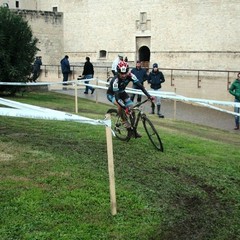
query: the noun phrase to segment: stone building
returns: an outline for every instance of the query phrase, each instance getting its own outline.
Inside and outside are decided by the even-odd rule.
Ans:
[[[45,64],[58,64],[61,57],[66,54],[70,56],[71,64],[80,64],[85,61],[85,57],[89,56],[95,65],[109,66],[119,52],[127,56],[131,66],[138,59],[142,60],[146,67],[151,67],[154,62],[158,62],[161,69],[189,69],[239,71],[240,43],[239,39],[240,5],[240,0],[161,0],[124,0],[120,1],[116,0],[23,0],[16,1],[10,0],[0,0],[0,4],[8,4],[10,9],[16,9],[27,18],[34,32],[39,39],[39,45]],[[201,79],[202,89],[197,89],[197,96],[221,100],[216,96],[209,96],[209,92],[203,90],[205,78],[213,82],[205,84],[205,88],[213,88],[221,79],[223,87],[218,91],[224,91],[222,98],[228,101],[229,97],[226,85],[229,84],[229,79],[235,78],[235,73],[230,73],[226,84],[226,74],[216,73],[202,73]],[[178,83],[180,93],[184,90],[185,96],[196,96],[190,87],[198,85],[189,81],[195,73],[186,71],[179,74],[184,76],[186,82]],[[167,89],[172,91],[177,83],[175,78],[175,84],[171,84]],[[170,70],[166,74],[170,76]],[[181,84],[185,85],[181,90]],[[186,85],[190,86],[188,91]]]

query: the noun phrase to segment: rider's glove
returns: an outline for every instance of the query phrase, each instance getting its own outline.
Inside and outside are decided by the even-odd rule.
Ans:
[[[128,116],[131,112],[131,109],[127,107],[125,110],[125,112]]]

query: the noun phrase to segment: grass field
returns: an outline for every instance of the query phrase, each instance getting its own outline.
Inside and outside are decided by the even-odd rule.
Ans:
[[[52,121],[5,117],[1,117],[0,126],[0,240],[32,240],[59,239],[63,240],[92,239],[143,239],[170,240],[215,239],[219,240],[240,239],[240,134],[220,130],[169,119],[160,119],[155,116],[150,116],[158,131],[163,141],[165,153],[155,151],[142,128],[140,132],[144,136],[140,139],[132,139],[127,143],[113,139],[117,202],[117,215],[112,217],[110,209],[109,182],[107,160],[106,136],[104,127],[72,122]],[[74,113],[74,97],[53,93],[32,92],[11,99],[17,101]],[[79,98],[79,115],[102,120],[109,106]]]

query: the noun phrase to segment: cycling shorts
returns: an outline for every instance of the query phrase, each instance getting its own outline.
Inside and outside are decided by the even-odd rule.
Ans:
[[[124,92],[120,94],[120,98],[124,103],[126,107],[133,105],[133,101],[130,99],[129,95],[125,92]],[[116,100],[115,96],[110,94],[107,94],[107,98],[110,102],[114,104]]]

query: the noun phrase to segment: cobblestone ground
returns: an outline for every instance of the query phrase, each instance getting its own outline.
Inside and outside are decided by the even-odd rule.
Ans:
[[[174,112],[174,103],[172,100],[162,99],[162,106],[161,111],[163,115],[164,113],[165,118],[169,118],[173,119],[175,115],[176,119],[190,122],[198,124],[212,127],[233,132],[236,132],[236,134],[240,134],[240,131],[233,130],[234,126],[234,115],[226,113],[215,110],[209,108],[187,103],[181,102],[180,101],[176,103],[176,115]],[[78,97],[89,99],[95,101],[111,104],[106,98],[106,90],[98,89],[92,94],[84,94],[84,89],[78,89]],[[75,95],[75,91],[69,87],[68,90],[54,90],[64,94]],[[145,110],[150,112],[150,107]]]

